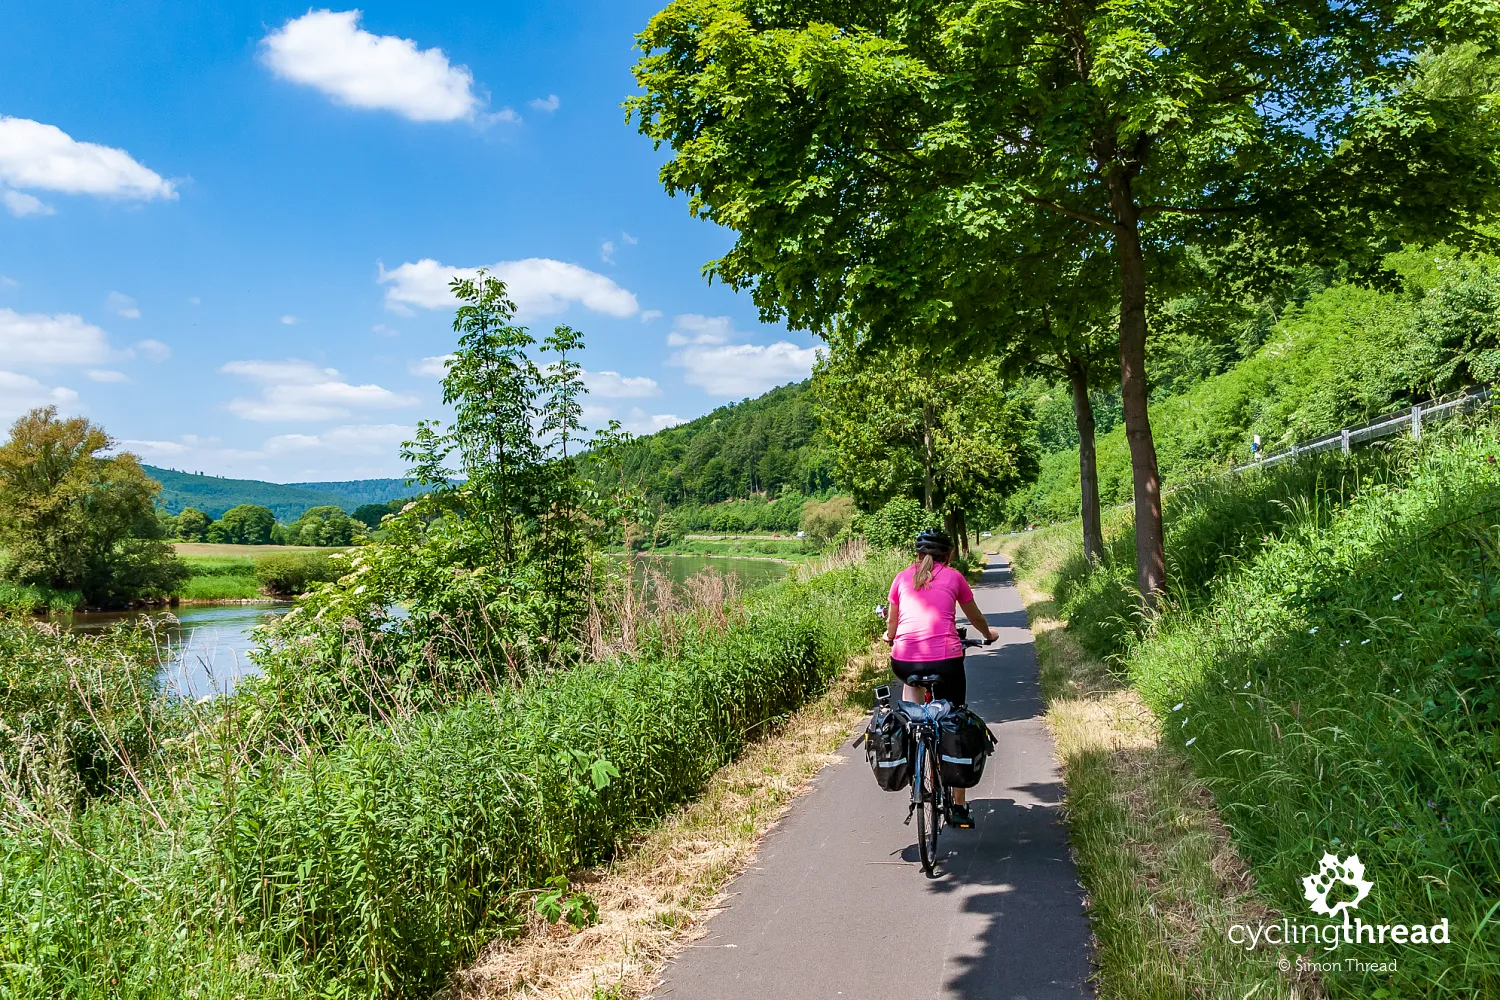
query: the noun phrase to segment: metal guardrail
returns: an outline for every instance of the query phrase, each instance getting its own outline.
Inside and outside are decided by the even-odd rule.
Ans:
[[[1414,439],[1420,440],[1424,423],[1447,418],[1476,409],[1491,396],[1492,389],[1486,388],[1481,390],[1466,392],[1448,400],[1415,405],[1410,408],[1384,415],[1364,424],[1305,442],[1296,443],[1290,449],[1232,468],[1231,472],[1241,472],[1249,469],[1262,468],[1313,453],[1339,448],[1346,455],[1354,445],[1410,431]]]

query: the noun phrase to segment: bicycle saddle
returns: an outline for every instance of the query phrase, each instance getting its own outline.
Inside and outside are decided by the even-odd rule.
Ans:
[[[942,679],[940,675],[927,674],[929,675],[912,675],[905,680],[907,684],[914,687],[931,687]]]

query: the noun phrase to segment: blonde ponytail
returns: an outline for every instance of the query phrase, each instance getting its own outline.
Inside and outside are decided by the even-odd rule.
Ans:
[[[917,563],[914,575],[914,585],[917,590],[924,589],[932,580],[934,573],[934,561],[932,555],[923,555]]]

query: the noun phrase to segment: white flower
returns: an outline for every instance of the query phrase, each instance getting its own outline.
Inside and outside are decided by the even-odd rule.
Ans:
[[[1247,680],[1241,689],[1249,689],[1251,685],[1251,681]]]
[[[1318,626],[1314,626],[1308,630],[1309,634],[1316,634],[1318,630]]]
[[[1185,746],[1189,746],[1193,745],[1196,741],[1197,737],[1194,737],[1189,739],[1185,742]]]
[[[1185,717],[1181,725],[1181,728],[1185,728],[1190,718],[1191,717]]]
[[[1404,593],[1398,593],[1392,597],[1392,601],[1398,601],[1402,599]]]
[[[1171,711],[1174,712],[1180,711],[1184,707],[1185,703],[1180,702],[1173,707]]]
[[[1372,640],[1368,638],[1364,640],[1362,640],[1361,645],[1365,645],[1370,643]]]

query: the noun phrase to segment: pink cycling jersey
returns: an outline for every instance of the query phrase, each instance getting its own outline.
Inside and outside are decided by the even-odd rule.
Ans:
[[[935,564],[932,581],[919,590],[914,584],[915,566],[909,567],[896,576],[890,588],[889,599],[899,616],[892,654],[893,659],[915,662],[928,662],[962,656],[963,650],[954,621],[956,604],[973,600],[972,590],[962,573],[941,564]]]

